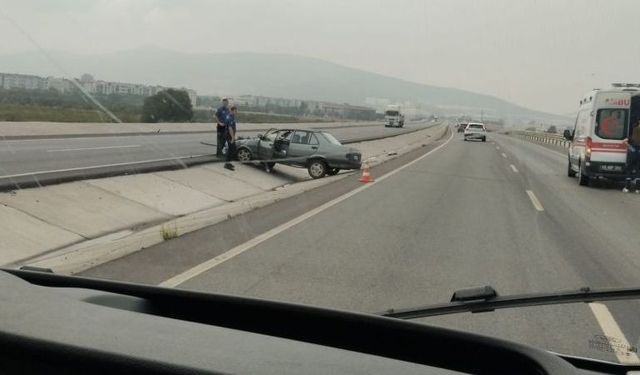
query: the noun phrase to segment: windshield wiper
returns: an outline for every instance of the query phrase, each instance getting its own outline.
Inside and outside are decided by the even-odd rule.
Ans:
[[[588,287],[584,287],[577,290],[562,291],[549,293],[539,293],[501,296],[490,286],[460,290],[454,293],[449,303],[436,304],[413,308],[391,309],[378,314],[383,316],[404,319],[414,319],[433,316],[470,312],[474,313],[483,312],[489,312],[498,309],[584,302],[640,299],[640,287],[624,288],[592,289]]]

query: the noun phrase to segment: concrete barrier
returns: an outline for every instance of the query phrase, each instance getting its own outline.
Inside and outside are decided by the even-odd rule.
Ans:
[[[227,171],[219,162],[181,170],[158,172],[132,176],[113,177],[100,180],[79,181],[58,185],[0,194],[0,224],[14,229],[0,237],[0,248],[12,249],[0,254],[0,265],[15,267],[26,265],[46,266],[58,273],[76,273],[100,264],[162,242],[162,228],[168,226],[181,235],[228,219],[232,217],[318,187],[361,171],[345,172],[318,180],[311,180],[305,169],[277,165],[273,173],[266,173],[263,169],[248,165],[238,165],[235,172]],[[354,144],[363,154],[363,158],[374,160],[374,165],[410,152],[446,134],[447,126],[442,125],[407,134]]]
[[[194,156],[162,159],[140,162],[121,163],[102,166],[96,166],[22,174],[0,178],[0,192],[21,189],[40,187],[75,181],[154,172],[171,170],[184,169],[194,166],[221,161],[221,159],[213,155],[192,155]],[[383,134],[385,135],[352,137],[347,139],[338,139],[344,144],[355,144],[398,136],[398,134]],[[423,130],[441,124],[433,122],[432,126],[406,129],[402,134],[407,134]],[[330,128],[337,128],[335,125]]]
[[[552,133],[548,133],[529,131],[510,131],[509,135],[515,136],[533,142],[547,144],[555,146],[562,148],[570,148],[571,142],[567,140],[561,135]]]

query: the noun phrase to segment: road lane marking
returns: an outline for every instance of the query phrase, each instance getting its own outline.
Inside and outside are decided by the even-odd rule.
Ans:
[[[507,158],[507,156],[504,152],[501,154],[503,158]]]
[[[500,147],[498,146],[496,146],[496,150],[500,150]]]
[[[612,315],[607,306],[601,303],[588,303],[589,306],[604,334],[608,338],[616,339],[615,343],[608,342],[612,347],[619,350],[612,350],[621,364],[637,364],[640,360],[635,352],[631,351],[623,351],[623,348],[633,348],[630,344]]]
[[[517,168],[514,166],[516,165],[510,164],[510,166],[512,170],[514,173],[518,173],[519,172]]]
[[[114,146],[92,147],[79,148],[61,149],[55,149],[47,150],[47,152],[67,152],[80,151],[101,150],[111,149],[130,148],[138,148],[142,146],[140,145],[122,145],[118,146]]]
[[[262,234],[219,255],[189,269],[166,280],[158,285],[162,287],[175,287],[203,273],[208,271],[226,261],[233,258],[289,229],[351,197],[373,186],[420,161],[448,144],[455,137],[453,132],[447,141],[421,156],[379,177],[372,183],[365,184],[355,189],[317,207],[305,213]]]
[[[0,175],[0,178],[12,178],[36,175],[40,174],[51,173],[55,173],[76,171],[119,166],[134,165],[138,164],[156,162],[171,161],[175,161],[180,163],[182,159],[194,158],[206,156],[213,156],[210,154],[199,154],[193,155],[180,157],[176,157],[157,159],[118,163],[110,164],[79,167],[65,169],[51,170],[29,172],[20,174],[6,175]]]
[[[532,190],[526,190],[526,192],[530,199],[533,205],[536,210],[541,212],[545,210],[544,209],[540,202],[535,195]]]

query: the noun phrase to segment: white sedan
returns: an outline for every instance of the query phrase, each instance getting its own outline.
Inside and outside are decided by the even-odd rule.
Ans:
[[[472,139],[482,140],[481,141],[486,143],[486,129],[484,124],[480,123],[469,123],[466,127],[464,131],[464,140],[466,141]]]

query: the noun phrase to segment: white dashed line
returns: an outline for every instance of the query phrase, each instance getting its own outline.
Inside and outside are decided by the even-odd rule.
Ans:
[[[500,147],[498,146],[496,146],[496,150],[500,150]]]
[[[519,172],[517,168],[514,166],[516,165],[510,164],[510,166],[512,170],[514,173],[518,173]]]
[[[501,154],[503,158],[507,158],[507,155],[504,153]]]
[[[607,307],[601,303],[590,303],[588,304],[603,332],[607,340],[603,342],[598,341],[598,344],[608,345],[614,349],[613,351],[620,363],[627,364],[637,364],[640,360],[635,352],[628,350],[623,350],[626,348],[632,348],[632,347],[623,333]]]
[[[544,209],[540,202],[535,195],[532,190],[526,190],[526,192],[530,199],[533,205],[536,210],[541,212],[545,210]]]
[[[103,150],[109,149],[130,148],[135,148],[142,147],[139,145],[123,145],[119,146],[112,146],[94,147],[82,148],[60,149],[55,149],[47,150],[47,152],[65,152],[82,151]]]

